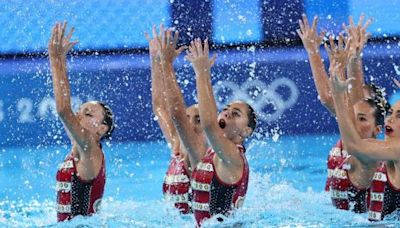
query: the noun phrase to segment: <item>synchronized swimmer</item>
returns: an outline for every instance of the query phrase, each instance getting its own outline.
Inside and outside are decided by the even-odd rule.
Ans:
[[[357,131],[363,139],[374,138],[379,134],[384,123],[384,116],[385,110],[380,107],[381,103],[385,105],[386,101],[378,88],[373,85],[366,85],[364,82],[364,77],[362,69],[361,54],[363,48],[367,40],[367,34],[366,29],[370,23],[369,19],[363,26],[362,22],[365,17],[361,16],[357,27],[350,16],[349,25],[345,28],[349,36],[345,39],[342,35],[339,35],[339,43],[335,44],[332,35],[329,39],[330,47],[326,46],[327,51],[331,64],[330,68],[334,67],[333,63],[336,62],[342,66],[347,68],[347,76],[355,79],[351,81],[352,88],[349,94],[349,103],[353,108],[354,112],[351,116]],[[328,176],[325,190],[330,192],[333,205],[340,209],[352,210],[358,213],[363,213],[367,211],[367,197],[372,178],[376,170],[379,166],[379,161],[373,162],[356,155],[350,156],[346,150],[347,145],[340,139],[332,149],[328,158]],[[311,26],[308,25],[307,17],[304,15],[300,25],[299,35],[308,54],[315,84],[322,103],[332,115],[336,116],[337,114],[332,96],[332,92],[329,85],[329,79],[324,67],[319,51],[319,47],[323,38],[323,34],[317,35],[317,18],[315,17]],[[341,74],[340,77],[346,79],[345,74]]]
[[[333,205],[340,209],[351,210],[358,213],[368,212],[368,220],[373,221],[379,221],[400,208],[400,167],[399,163],[400,153],[399,133],[400,125],[400,102],[395,103],[392,108],[385,99],[382,90],[374,85],[366,85],[364,81],[361,52],[369,36],[366,30],[371,21],[367,20],[363,25],[364,16],[361,16],[356,26],[350,16],[350,25],[344,28],[348,38],[339,35],[338,45],[335,45],[333,38],[329,38],[330,48],[325,44],[330,59],[329,78],[324,68],[319,52],[319,47],[324,34],[317,35],[317,18],[315,17],[310,27],[304,14],[298,33],[309,56],[311,66],[315,84],[322,103],[336,118],[338,122],[341,138],[328,157],[328,178],[326,186],[326,190],[330,192]],[[380,140],[375,137],[384,129],[385,136],[384,140]]]
[[[211,71],[216,59],[215,55],[210,57],[208,40],[195,39],[187,46],[178,47],[179,32],[161,25],[158,30],[154,25],[151,34],[145,34],[148,41],[151,67],[152,106],[162,133],[171,150],[171,157],[162,188],[165,199],[172,204],[183,214],[192,214],[198,227],[212,217],[221,222],[243,205],[247,192],[250,170],[246,157],[245,140],[251,136],[257,126],[257,118],[254,109],[244,101],[235,101],[228,104],[218,113],[211,82]],[[360,17],[357,25],[350,16],[348,25],[343,27],[345,36],[340,34],[337,42],[331,35],[325,45],[330,64],[328,74],[325,69],[320,50],[325,33],[318,33],[316,16],[310,25],[304,14],[297,32],[307,52],[315,85],[322,105],[337,119],[341,138],[329,153],[327,164],[328,174],[325,190],[330,193],[333,206],[339,209],[350,210],[359,213],[367,212],[371,221],[379,221],[400,207],[400,153],[400,101],[391,108],[379,87],[365,83],[362,60],[362,52],[369,36],[367,29],[371,21],[364,22],[364,16]],[[114,117],[110,107],[100,101],[92,101],[82,104],[77,113],[72,112],[69,82],[67,74],[67,54],[77,42],[71,41],[74,29],[66,33],[67,23],[56,23],[52,30],[48,48],[57,112],[72,143],[72,149],[57,171],[57,218],[59,222],[69,220],[78,215],[86,216],[97,212],[100,206],[106,182],[105,156],[101,145],[102,140],[110,138],[114,128]],[[190,62],[194,70],[198,103],[187,107],[173,66],[174,60],[187,48],[186,60]],[[380,141],[377,137],[384,128],[385,139]]]
[[[59,167],[56,177],[57,182],[56,186],[57,196],[57,221],[63,221],[68,220],[78,215],[89,215],[95,213],[100,206],[106,180],[105,161],[103,150],[101,144],[102,140],[110,137],[114,129],[114,118],[111,109],[106,105],[98,101],[93,101],[82,104],[76,114],[71,110],[71,102],[69,82],[67,75],[67,70],[66,53],[78,42],[71,42],[70,40],[73,34],[73,27],[67,35],[66,32],[67,23],[56,23],[52,31],[51,37],[48,45],[54,92],[57,112],[72,143],[72,148],[70,153]]]

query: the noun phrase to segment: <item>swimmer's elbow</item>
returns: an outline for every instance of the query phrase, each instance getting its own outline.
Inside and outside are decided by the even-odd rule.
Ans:
[[[358,148],[354,142],[349,142],[345,144],[347,145],[346,146],[347,150],[349,153],[356,152],[358,151]]]
[[[68,116],[68,114],[70,114],[72,112],[69,107],[69,110],[68,107],[64,106],[57,105],[56,108],[57,114],[62,118]]]
[[[180,110],[179,108],[175,107],[170,107],[169,110],[170,115],[172,119],[172,120],[176,122],[177,121],[179,122],[186,118],[187,118],[186,113],[184,110]]]
[[[153,113],[159,118],[163,116],[165,112],[160,106],[157,106],[153,105]]]
[[[209,129],[213,130],[214,129],[218,126],[217,117],[216,112],[212,112],[209,110],[205,111],[207,112],[200,113],[201,126],[202,126],[204,130]]]
[[[213,132],[215,129],[217,125],[215,121],[211,121],[211,119],[205,118],[206,119],[201,119],[201,125],[205,132]]]
[[[350,152],[354,151],[358,152],[356,151],[361,151],[365,150],[363,148],[363,143],[359,140],[355,139],[350,139],[352,140],[348,140],[346,143],[347,150]]]
[[[152,105],[152,109],[153,113],[155,113],[156,114],[158,109],[161,107],[158,105],[153,101]]]
[[[152,96],[152,106],[153,112],[157,113],[156,112],[156,110],[161,109],[163,107],[164,107],[162,102],[158,97],[160,96]]]
[[[180,112],[182,111],[176,106],[171,106],[170,108],[169,106],[169,110],[171,117],[175,118],[179,118],[182,114],[184,112]]]
[[[331,96],[327,94],[323,95],[320,95],[319,99],[322,105],[328,108],[334,107],[334,105],[333,100]]]

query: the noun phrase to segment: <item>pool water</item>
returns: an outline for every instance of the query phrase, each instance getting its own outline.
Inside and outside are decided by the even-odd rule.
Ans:
[[[4,148],[0,152],[0,227],[9,226],[23,227],[50,226],[74,227],[78,226],[93,227],[194,227],[194,219],[191,215],[182,216],[168,203],[162,200],[162,183],[168,164],[170,154],[165,142],[136,142],[119,144],[105,145],[107,180],[101,212],[91,217],[78,217],[69,222],[57,224],[55,208],[55,175],[57,166],[69,152],[70,146],[63,146],[28,148]],[[222,224],[212,220],[206,222],[204,226],[231,226],[241,224],[245,227],[298,226],[312,227],[333,226],[333,227],[382,225],[392,227],[399,227],[398,215],[394,214],[383,222],[371,224],[367,219],[367,214],[357,214],[347,211],[337,210],[331,205],[329,194],[323,191],[326,178],[326,160],[328,152],[338,139],[337,135],[284,136],[263,140],[253,140],[247,144],[247,155],[251,170],[248,192],[244,206]]]

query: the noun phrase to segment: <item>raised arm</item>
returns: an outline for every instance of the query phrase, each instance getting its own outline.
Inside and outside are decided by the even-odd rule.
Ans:
[[[180,88],[177,82],[175,72],[173,66],[173,62],[176,58],[186,47],[184,46],[177,49],[177,42],[180,34],[176,31],[172,36],[172,31],[170,29],[160,32],[164,35],[158,38],[158,46],[160,50],[160,56],[162,69],[164,77],[164,83],[166,91],[165,95],[166,99],[167,107],[182,143],[188,153],[189,160],[192,168],[194,168],[203,156],[206,150],[203,138],[199,138],[193,129],[194,129],[187,116],[186,111],[186,105]]]
[[[167,142],[171,147],[174,152],[179,151],[180,144],[179,137],[168,110],[167,110],[165,94],[166,95],[160,56],[158,48],[157,37],[161,35],[157,34],[155,25],[152,29],[153,37],[152,39],[146,32],[145,35],[149,43],[149,50],[151,65],[152,106],[154,114],[157,116],[157,120],[160,127]],[[163,30],[163,25],[161,25],[159,30]]]
[[[364,15],[361,15],[358,22],[356,27],[351,16],[349,18],[349,26],[344,27],[350,38],[349,43],[349,61],[347,69],[347,74],[349,78],[355,78],[351,82],[352,89],[349,95],[351,100],[353,104],[364,98],[363,86],[364,84],[364,77],[362,61],[362,51],[364,46],[367,41],[370,34],[365,31],[371,22],[371,20],[367,20],[363,26]]]
[[[335,115],[334,105],[330,92],[328,77],[327,73],[324,66],[320,53],[320,46],[323,39],[324,33],[318,34],[317,25],[318,18],[316,15],[310,28],[307,17],[303,13],[303,20],[299,20],[300,29],[297,29],[297,32],[302,41],[304,47],[308,54],[310,64],[314,81],[319,97],[320,101],[325,108],[333,115]]]
[[[325,42],[324,46],[328,55],[330,64],[329,70],[332,71],[332,69],[337,67],[340,66],[340,71],[344,70],[346,67],[349,61],[349,50],[350,46],[348,44],[347,46],[348,42],[349,39],[345,39],[345,38],[341,33],[338,37],[338,42],[336,45],[333,36],[329,36],[329,46]],[[346,80],[346,76],[344,72],[340,72],[339,76],[341,80]]]
[[[67,69],[66,56],[68,52],[78,42],[70,42],[74,29],[72,28],[66,36],[65,32],[67,25],[66,23],[56,23],[52,30],[52,32],[48,47],[49,56],[53,82],[53,86],[56,103],[57,112],[72,141],[76,142],[80,149],[79,152],[83,152],[90,151],[91,146],[97,146],[96,140],[91,133],[80,125],[79,121],[71,109],[70,87],[67,75]]]
[[[345,72],[346,67],[349,61],[349,48],[350,50],[349,39],[351,38],[345,38],[341,33],[338,38],[338,42],[336,45],[331,35],[329,38],[329,46],[325,43],[324,45],[329,57],[330,67],[329,66],[330,73],[333,69],[340,68],[338,76],[343,81],[347,79]],[[355,117],[353,107],[354,103],[350,100],[346,100],[346,107],[347,113],[352,122],[355,123]],[[351,89],[350,93],[353,91]],[[351,82],[353,79],[349,81]],[[348,94],[345,95],[348,96]]]
[[[199,109],[201,125],[205,132],[211,146],[227,169],[236,169],[243,166],[243,161],[240,156],[241,156],[235,144],[225,136],[223,131],[219,126],[217,120],[217,108],[212,88],[210,70],[215,61],[215,56],[210,59],[209,56],[209,50],[208,39],[204,40],[204,46],[199,38],[194,41],[192,41],[190,46],[188,55],[185,57],[192,63],[196,76],[196,82],[199,104]]]
[[[382,141],[374,139],[362,139],[358,133],[353,122],[351,120],[349,110],[346,106],[349,99],[346,94],[350,83],[350,78],[346,81],[341,80],[339,76],[340,72],[340,67],[337,66],[332,68],[331,75],[331,88],[334,100],[335,107],[337,111],[337,118],[342,139],[349,153],[354,155],[364,160],[376,161],[389,160],[399,160],[400,156],[400,143],[394,141]]]

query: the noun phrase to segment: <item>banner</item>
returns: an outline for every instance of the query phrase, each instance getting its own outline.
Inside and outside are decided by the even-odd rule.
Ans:
[[[224,105],[235,100],[243,100],[249,102],[257,112],[258,124],[255,137],[261,138],[277,134],[314,134],[338,132],[336,122],[319,102],[305,51],[301,48],[261,49],[252,46],[246,49],[231,51],[219,51],[217,61],[212,70],[212,81],[218,107],[220,111]],[[117,126],[113,136],[113,142],[158,140],[162,137],[161,133],[152,110],[151,97],[151,82],[149,58],[147,54],[134,54],[136,55],[84,56],[69,58],[68,66],[72,97],[73,110],[77,110],[81,103],[91,100],[99,100],[109,104],[115,114]],[[66,133],[56,114],[48,58],[26,58],[24,59],[6,59],[0,61],[0,129],[1,135],[0,146],[63,144],[67,142]],[[372,81],[387,88],[387,93],[392,94],[394,89],[392,81],[398,70],[396,63],[400,63],[397,50],[388,49],[384,46],[373,46],[367,49],[363,57],[366,81]],[[175,65],[178,79],[188,106],[196,102],[195,76],[191,65],[180,56]]]

